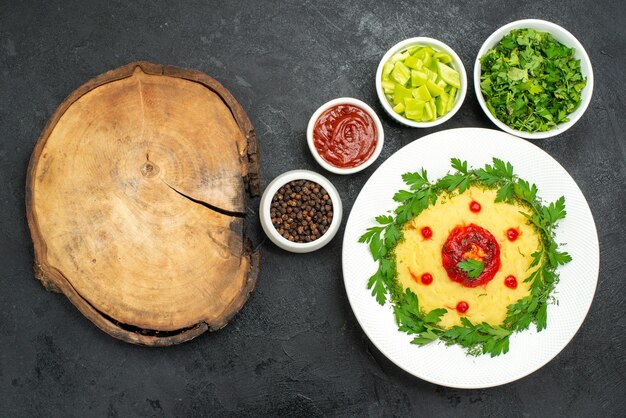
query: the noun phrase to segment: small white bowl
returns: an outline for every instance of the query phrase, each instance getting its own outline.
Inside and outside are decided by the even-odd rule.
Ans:
[[[371,107],[361,100],[347,97],[341,97],[330,101],[322,105],[314,112],[309,121],[307,129],[307,140],[310,151],[316,160],[322,167],[331,172],[344,175],[351,174],[361,171],[370,166],[378,157],[382,150],[384,142],[384,133],[382,124],[377,114]],[[318,119],[323,112],[332,107],[341,104],[346,104],[358,107],[367,112],[373,119],[378,134],[376,147],[370,158],[358,166],[350,168],[343,168],[337,167],[329,163],[320,156],[315,146],[313,136],[313,130]]]
[[[444,123],[457,113],[461,106],[465,98],[467,90],[467,75],[463,64],[460,58],[453,49],[444,43],[435,39],[427,37],[414,37],[402,41],[390,48],[380,61],[376,74],[376,90],[380,101],[383,107],[388,114],[397,121],[407,126],[421,128],[429,128]],[[416,45],[430,46],[437,51],[446,52],[453,58],[452,66],[460,75],[461,80],[455,105],[448,113],[433,121],[427,122],[417,122],[404,117],[395,112],[385,96],[382,86],[382,75],[384,64],[397,52]]]
[[[483,44],[478,53],[474,67],[474,85],[477,98],[484,112],[494,124],[502,130],[516,136],[528,139],[541,139],[555,136],[564,132],[573,126],[583,115],[590,103],[593,90],[594,80],[591,62],[585,50],[579,41],[570,32],[558,25],[547,21],[535,19],[526,19],[512,22],[496,30]],[[587,84],[581,92],[581,104],[575,111],[568,116],[569,122],[560,124],[548,131],[532,133],[513,129],[492,115],[486,105],[480,86],[481,67],[480,58],[497,45],[504,36],[514,29],[523,29],[527,28],[550,33],[556,40],[568,47],[575,49],[574,57],[580,60],[582,75],[587,78]]]
[[[261,198],[260,203],[259,215],[262,227],[264,231],[271,241],[279,247],[288,251],[296,253],[306,253],[314,251],[321,248],[331,241],[336,234],[341,223],[342,215],[342,203],[338,192],[331,182],[321,175],[312,171],[304,170],[293,170],[284,173],[276,177],[266,188]],[[333,218],[328,229],[321,237],[314,241],[305,243],[300,243],[292,242],[280,235],[272,223],[271,219],[270,210],[272,199],[278,190],[284,185],[292,181],[301,179],[307,180],[317,183],[326,190],[332,202],[333,208]]]

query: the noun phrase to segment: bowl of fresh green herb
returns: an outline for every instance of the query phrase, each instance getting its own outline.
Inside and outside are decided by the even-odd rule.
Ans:
[[[509,23],[496,31],[483,43],[476,60],[474,70],[474,82],[477,98],[486,115],[502,130],[511,134],[528,139],[548,138],[562,133],[573,126],[581,117],[591,101],[594,80],[590,59],[580,42],[568,31],[554,23],[535,19],[527,19]]]

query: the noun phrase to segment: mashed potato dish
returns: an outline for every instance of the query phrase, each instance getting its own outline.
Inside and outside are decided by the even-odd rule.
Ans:
[[[543,202],[535,184],[519,177],[510,163],[493,156],[492,163],[478,168],[470,168],[467,162],[456,158],[450,160],[453,170],[434,182],[428,179],[426,170],[403,173],[402,179],[407,187],[394,193],[393,200],[399,204],[395,209],[375,218],[377,225],[368,228],[358,241],[368,245],[371,254],[379,267],[366,283],[378,304],[391,303],[398,330],[412,336],[411,344],[422,346],[438,341],[448,345],[461,345],[469,355],[488,354],[493,357],[509,352],[509,337],[534,325],[539,333],[548,327],[548,305],[557,303],[552,293],[559,280],[558,267],[570,262],[572,258],[556,240],[556,226],[567,215],[564,196],[552,202]]]
[[[460,317],[465,316],[473,323],[487,322],[492,325],[501,325],[507,314],[507,307],[529,294],[529,283],[523,282],[534,270],[529,268],[533,260],[531,255],[540,245],[540,236],[522,213],[529,213],[529,209],[516,202],[496,203],[496,190],[473,186],[460,195],[442,195],[439,200],[403,226],[403,239],[396,245],[395,254],[398,281],[404,290],[408,288],[417,295],[422,309],[427,312],[440,307],[448,310],[441,318],[439,325],[445,328],[461,324]]]

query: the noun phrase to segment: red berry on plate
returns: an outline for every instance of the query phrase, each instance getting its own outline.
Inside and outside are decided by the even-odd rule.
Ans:
[[[421,281],[424,285],[428,285],[432,283],[433,279],[433,276],[429,273],[424,273],[421,277]]]
[[[517,288],[517,280],[515,276],[511,275],[510,275],[506,277],[504,283],[506,287],[513,289]]]
[[[459,313],[463,313],[467,312],[469,308],[469,304],[468,303],[464,301],[459,301],[456,307],[456,309]]]
[[[513,242],[514,241],[518,238],[519,234],[519,231],[515,228],[511,228],[507,230],[506,235],[508,240]]]

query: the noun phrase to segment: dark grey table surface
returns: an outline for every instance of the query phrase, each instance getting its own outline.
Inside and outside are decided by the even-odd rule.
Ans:
[[[279,2],[265,1],[234,2],[124,2],[44,1],[18,2],[3,0],[0,5],[0,416],[87,416],[372,415],[624,416],[626,405],[626,328],[625,314],[626,157],[624,107],[626,55],[626,13],[621,1],[525,2],[417,2]],[[321,172],[305,146],[305,127],[312,112],[327,99],[348,95],[367,101],[382,115],[383,111],[375,95],[373,74],[384,51],[403,38],[420,35],[436,37],[454,47],[470,71],[480,45],[498,26],[522,18],[542,18],[563,25],[579,38],[591,57],[596,78],[592,104],[574,128],[556,138],[534,142],[557,159],[580,185],[594,215],[600,239],[601,263],[597,292],[587,319],[570,344],[551,363],[524,379],[501,387],[482,390],[456,390],[429,384],[402,371],[375,349],[357,323],[346,298],[341,271],[342,230],[326,248],[308,255],[291,255],[264,241],[256,215],[249,215],[252,240],[261,246],[263,261],[257,288],[243,310],[226,328],[176,347],[157,349],[140,347],[117,341],[92,325],[61,295],[46,292],[33,277],[31,241],[25,218],[24,190],[27,161],[47,119],[67,94],[91,77],[131,61],[144,60],[202,70],[223,83],[243,105],[256,128],[262,154],[262,187],[283,171],[303,167]],[[439,128],[419,130],[404,128],[383,116],[386,142],[380,159],[366,171],[348,178],[325,173],[339,188],[347,215],[360,189],[379,164],[405,144],[440,129],[472,126],[494,128],[478,105],[471,83],[464,105],[456,116]],[[259,199],[250,202],[254,212]]]

